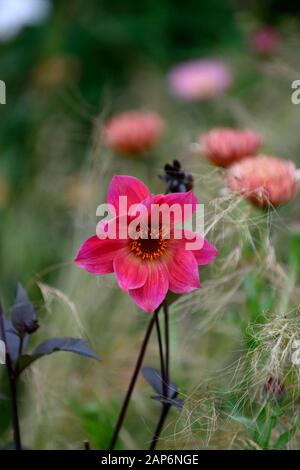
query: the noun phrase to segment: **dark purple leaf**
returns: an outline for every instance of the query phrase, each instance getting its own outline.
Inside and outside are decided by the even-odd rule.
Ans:
[[[10,358],[13,363],[16,363],[18,359],[20,351],[20,344],[21,340],[17,332],[13,326],[11,321],[4,318],[5,338],[6,338],[7,350],[8,355],[9,354]],[[26,333],[23,339],[23,347],[25,347],[28,341],[28,336]]]
[[[163,380],[161,374],[161,373],[158,369],[147,367],[146,367],[142,369],[142,374],[145,379],[159,396],[163,396],[164,389],[163,384]],[[177,388],[176,384],[170,380],[168,385],[167,396],[167,397],[172,399],[176,396],[178,391]]]
[[[87,344],[85,340],[78,338],[71,338],[65,337],[67,338],[52,338],[46,341],[37,347],[33,353],[33,355],[41,355],[50,354],[56,351],[66,351],[71,352],[88,357],[98,360],[100,360],[99,356],[92,351]]]
[[[63,351],[70,352],[88,357],[96,360],[100,360],[100,358],[97,354],[92,351],[85,340],[77,338],[52,338],[47,340],[41,344],[35,349],[31,355],[24,355],[20,357],[18,364],[18,372],[20,373],[32,363],[36,360],[46,355],[48,355],[58,351]]]
[[[172,398],[166,398],[160,395],[156,395],[158,396],[151,396],[152,399],[158,401],[163,404],[168,404],[176,407],[180,409],[182,409],[184,405],[184,400],[175,397],[171,399]]]
[[[33,333],[38,327],[38,323],[36,315],[35,310],[27,295],[27,294],[21,284],[17,284],[17,290],[16,299],[11,311],[11,320],[14,327],[20,336],[22,336],[26,333]]]

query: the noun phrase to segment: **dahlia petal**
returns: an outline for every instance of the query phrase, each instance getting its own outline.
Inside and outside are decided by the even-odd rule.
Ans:
[[[165,195],[164,196],[164,202],[165,202],[170,205],[175,204],[185,205],[186,204],[192,204],[192,205],[195,211],[196,207],[196,206],[198,202],[197,198],[193,192],[194,191],[187,191],[189,192],[172,193]]]
[[[115,240],[109,239],[101,240],[95,235],[86,240],[81,246],[74,262],[87,271],[94,274],[107,274],[113,272],[113,260],[118,251],[123,248],[126,242],[125,240]]]
[[[179,244],[178,242],[177,247],[167,265],[169,276],[169,288],[172,292],[177,293],[187,293],[201,287],[199,276],[198,264],[194,256],[192,251],[185,250],[180,242]]]
[[[145,184],[137,178],[130,176],[117,175],[113,177],[108,189],[108,193],[107,197],[108,203],[113,205],[118,214],[119,212],[120,214],[119,199],[120,196],[127,196],[127,208],[129,208],[131,204],[135,204],[139,203],[145,199],[151,194],[149,190]]]
[[[199,266],[200,265],[206,265],[213,261],[216,256],[217,256],[218,252],[217,248],[216,248],[209,242],[205,239],[203,243],[203,247],[201,249],[192,251]]]
[[[192,252],[199,266],[200,265],[206,265],[213,261],[218,254],[218,250],[207,240],[203,238],[200,234],[187,230],[180,230],[176,229],[178,230],[174,230],[174,234],[177,239],[181,239],[185,244],[185,249]]]
[[[157,205],[161,204],[161,202],[165,196],[164,194],[150,194],[148,197],[141,201],[141,204],[143,208],[144,206],[147,211],[150,211],[151,205],[157,204]]]
[[[127,227],[131,220],[131,218],[126,214],[124,214],[119,216],[112,218],[108,220],[103,220],[98,223],[96,233],[100,239],[104,239],[108,238],[113,240],[114,239],[123,239],[123,240],[128,238],[128,231]]]
[[[168,274],[166,267],[158,261],[147,263],[148,274],[147,275],[147,279],[145,283],[142,287],[128,291],[130,295],[136,303],[139,306],[148,313],[152,313],[156,308],[158,308],[163,301],[167,293],[169,287]]]
[[[190,215],[196,211],[198,201],[195,195],[191,190],[187,192],[179,193],[173,193],[165,195],[160,199],[160,204],[167,204],[168,206],[177,205],[181,207],[181,215],[174,214],[174,224],[181,222],[190,217]],[[187,205],[191,205],[191,211],[186,212],[184,206]]]
[[[145,262],[135,256],[126,248],[119,251],[115,257],[113,262],[113,266],[116,277],[121,289],[126,290],[131,289],[135,289],[141,287],[145,284],[148,274],[148,270]]]

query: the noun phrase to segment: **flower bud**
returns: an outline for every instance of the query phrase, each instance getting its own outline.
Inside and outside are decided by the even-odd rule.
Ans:
[[[193,189],[193,176],[181,168],[181,163],[177,160],[173,160],[173,164],[166,164],[164,168],[165,174],[160,176],[160,179],[164,181],[167,187],[166,190],[167,193],[184,192],[189,191]]]

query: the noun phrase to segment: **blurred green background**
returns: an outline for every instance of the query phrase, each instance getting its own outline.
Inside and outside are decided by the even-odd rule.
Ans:
[[[114,173],[132,174],[141,178],[155,191],[163,188],[157,176],[166,162],[178,157],[195,178],[195,191],[207,206],[206,215],[208,223],[227,208],[228,201],[219,198],[223,185],[223,174],[188,152],[189,145],[203,131],[215,126],[246,126],[263,133],[264,151],[300,163],[299,119],[300,108],[291,104],[291,82],[300,77],[299,34],[300,9],[296,1],[152,0],[56,0],[49,3],[49,11],[37,25],[20,27],[10,38],[0,31],[0,79],[6,82],[7,104],[0,107],[0,292],[7,312],[13,301],[16,282],[21,280],[38,310],[42,325],[33,344],[53,334],[69,336],[81,334],[104,359],[100,365],[61,353],[33,366],[20,390],[20,402],[24,443],[32,448],[80,448],[87,437],[95,448],[107,445],[148,317],[117,289],[113,279],[95,278],[73,266],[72,260],[81,242],[95,230],[97,205],[105,200],[107,185]],[[274,372],[267,358],[257,375],[245,378],[245,369],[260,350],[261,341],[269,352],[267,339],[261,332],[249,334],[249,321],[265,328],[271,316],[296,310],[299,300],[299,198],[278,213],[267,216],[243,203],[216,222],[209,238],[219,247],[220,257],[212,267],[203,269],[203,289],[174,305],[172,313],[172,338],[173,372],[190,404],[180,416],[175,412],[165,433],[161,447],[188,448],[217,447],[252,448],[259,444],[254,442],[245,417],[252,419],[260,402],[259,394],[265,379]],[[141,109],[160,111],[167,123],[167,133],[153,155],[134,160],[121,159],[105,148],[100,137],[101,124],[109,115],[128,109]],[[167,88],[166,75],[170,67],[181,61],[211,56],[222,58],[232,68],[234,84],[225,96],[211,102],[183,103],[171,96]],[[141,380],[119,445],[128,448],[147,448],[159,404],[148,401],[151,392]],[[279,47],[268,58],[257,56],[249,46],[249,34],[266,24],[276,28],[280,37]],[[284,430],[291,415],[295,416],[295,397],[299,392],[297,373],[288,373],[292,399],[288,400],[278,434]],[[9,405],[0,400],[0,440],[4,445],[9,439]],[[154,342],[147,363],[158,366]],[[277,367],[284,376],[286,364],[279,360]],[[292,448],[298,447],[299,437],[296,432]],[[239,419],[229,419],[234,410]],[[270,217],[274,227],[270,236]]]

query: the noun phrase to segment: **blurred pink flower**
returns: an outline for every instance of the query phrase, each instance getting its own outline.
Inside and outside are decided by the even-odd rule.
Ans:
[[[249,40],[250,46],[254,53],[264,56],[268,56],[273,54],[279,45],[280,39],[279,35],[277,30],[270,26],[263,26],[251,34]]]
[[[254,158],[247,158],[240,162],[235,164],[228,169],[227,178],[227,184],[229,189],[233,192],[237,192],[243,195],[255,204],[262,207],[273,206],[275,207],[288,202],[294,197],[297,189],[296,168],[293,162],[281,159],[273,156],[260,155]]]
[[[168,80],[171,92],[175,95],[186,100],[199,100],[208,99],[220,94],[228,89],[232,82],[232,75],[228,66],[220,60],[216,59],[200,59],[179,64],[172,69],[168,76]]]
[[[246,157],[255,155],[262,143],[261,138],[258,134],[250,130],[246,129],[216,128],[200,136],[200,151],[205,157],[217,166],[227,167],[233,163]]]
[[[157,237],[135,238],[130,237],[128,223],[130,216],[119,209],[119,196],[128,196],[128,206],[135,204],[142,204],[146,207],[143,231],[149,235],[149,226],[151,222],[152,210],[152,204],[164,205],[164,208],[168,208],[178,203],[182,208],[184,204],[191,204],[195,211],[197,200],[193,192],[153,195],[141,181],[133,177],[127,176],[115,176],[111,181],[108,191],[107,201],[115,207],[117,217],[106,223],[124,223],[127,235],[124,240],[117,235],[116,239],[101,239],[97,236],[93,236],[84,242],[79,251],[75,260],[78,265],[93,274],[103,274],[114,273],[121,289],[129,292],[136,304],[149,313],[153,312],[163,301],[169,290],[175,293],[186,293],[200,287],[198,265],[204,265],[210,263],[215,257],[218,251],[206,240],[201,239],[200,249],[186,249],[187,237],[192,234],[195,240],[199,238],[198,234],[173,227],[178,221],[173,218],[169,238],[164,238],[165,230],[162,219],[157,230]],[[178,239],[178,230],[180,230],[181,239]]]
[[[104,126],[102,134],[107,146],[118,153],[122,154],[135,155],[140,154],[151,149],[157,142],[163,133],[164,127],[164,123],[162,119],[157,113],[130,111],[122,113],[111,118]]]

